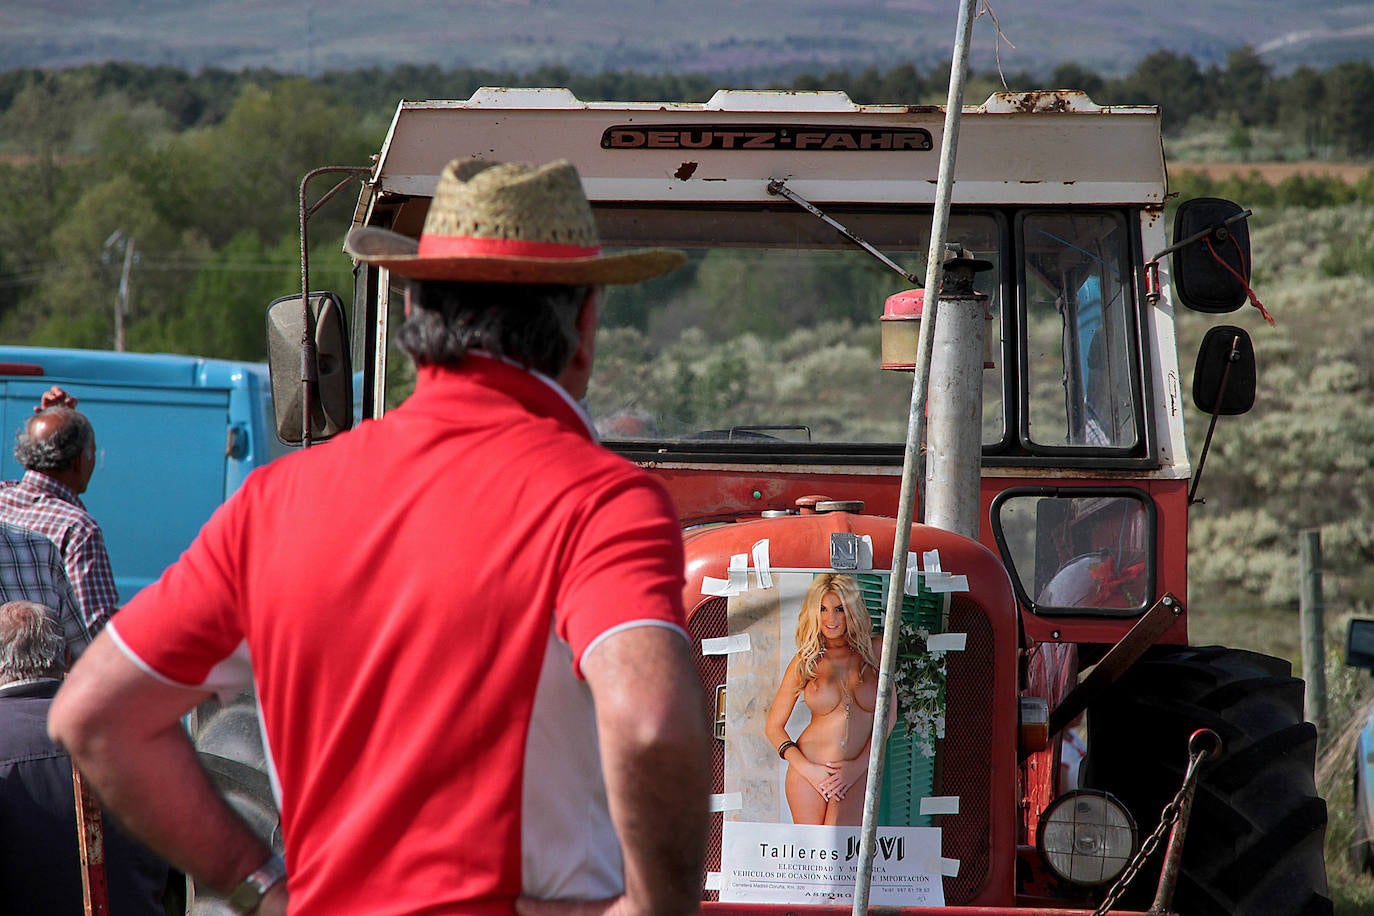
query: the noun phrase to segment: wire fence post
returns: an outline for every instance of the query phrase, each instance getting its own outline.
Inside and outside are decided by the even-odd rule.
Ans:
[[[1300,617],[1303,676],[1306,683],[1305,700],[1305,718],[1316,725],[1320,736],[1325,736],[1328,724],[1327,691],[1325,669],[1325,637],[1320,529],[1307,529],[1299,532],[1300,580]]]

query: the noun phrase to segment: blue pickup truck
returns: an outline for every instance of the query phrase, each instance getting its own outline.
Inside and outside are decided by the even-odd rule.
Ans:
[[[24,473],[12,455],[14,437],[42,395],[52,385],[60,385],[79,400],[78,408],[92,420],[98,442],[97,468],[82,502],[102,526],[122,603],[152,581],[188,546],[213,511],[236,490],[250,471],[287,451],[274,432],[268,367],[257,363],[241,363],[178,355],[0,346],[0,386],[4,440],[0,453],[0,477],[13,480]]]

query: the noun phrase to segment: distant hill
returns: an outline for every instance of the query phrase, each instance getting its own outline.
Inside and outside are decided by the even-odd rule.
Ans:
[[[57,68],[113,60],[186,68],[261,69],[308,73],[408,63],[523,71],[554,63],[578,71],[705,72],[764,78],[873,66],[883,70],[908,62],[924,72],[949,60],[958,7],[954,0],[595,0],[387,0],[12,0],[0,2],[0,70],[28,67]],[[1022,0],[993,4],[1004,38],[999,42],[993,16],[983,14],[974,25],[973,67],[1047,76],[1058,63],[1073,62],[1107,77],[1123,75],[1150,51],[1164,49],[1191,56],[1201,65],[1223,62],[1229,50],[1247,44],[1259,49],[1278,73],[1306,63],[1322,70],[1342,60],[1374,59],[1374,4],[1334,0],[1218,0],[1189,4],[1126,0]]]

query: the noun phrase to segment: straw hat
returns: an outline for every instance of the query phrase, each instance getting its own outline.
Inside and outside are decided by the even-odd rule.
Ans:
[[[410,278],[422,280],[590,285],[636,283],[674,270],[686,260],[683,252],[666,249],[642,249],[603,255],[592,213],[575,168],[564,160],[537,167],[522,163],[497,163],[455,159],[443,168],[418,242],[407,236],[372,226],[352,230],[345,243],[345,250],[356,258]]]

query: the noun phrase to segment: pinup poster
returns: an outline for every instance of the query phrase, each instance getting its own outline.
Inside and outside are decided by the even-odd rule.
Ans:
[[[729,597],[723,840],[719,889],[722,902],[805,904],[843,904],[852,902],[859,860],[859,843],[881,647],[873,637],[869,611],[881,617],[882,608],[867,608],[854,574],[773,570],[771,587],[748,587]],[[941,843],[939,827],[879,826],[869,896],[872,905],[943,906]],[[778,746],[794,742],[799,746],[779,757]]]

